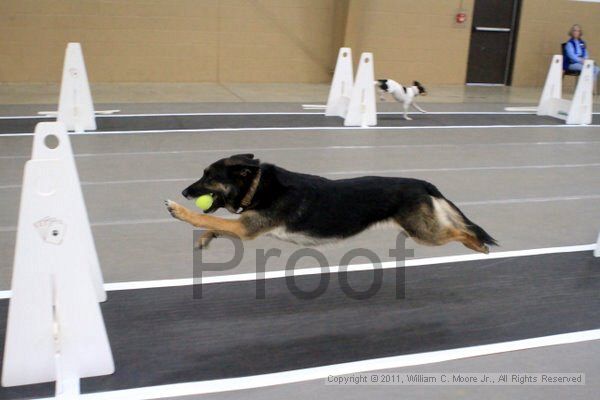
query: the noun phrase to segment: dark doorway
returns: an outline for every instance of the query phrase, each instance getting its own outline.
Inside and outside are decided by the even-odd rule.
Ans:
[[[520,0],[475,0],[472,29],[471,35],[467,74],[467,84],[491,84],[506,85],[510,84],[512,65],[513,52],[518,22]]]

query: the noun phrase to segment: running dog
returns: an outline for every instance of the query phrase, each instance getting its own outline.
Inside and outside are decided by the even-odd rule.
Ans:
[[[417,105],[415,101],[415,97],[428,95],[425,89],[418,81],[413,81],[413,86],[405,87],[393,80],[389,79],[383,79],[375,82],[380,92],[380,100],[385,100],[384,93],[389,93],[393,96],[395,100],[403,104],[404,114],[404,118],[407,120],[412,120],[407,113],[410,106],[414,106],[419,112],[426,113],[426,111]]]
[[[431,183],[417,179],[370,176],[349,179],[331,180],[318,176],[292,172],[268,163],[262,163],[251,154],[237,154],[217,161],[204,170],[202,178],[182,191],[182,195],[189,200],[207,194],[212,194],[214,204],[204,212],[209,214],[223,207],[232,213],[241,215],[238,219],[229,219],[193,212],[170,200],[165,201],[168,210],[173,217],[199,228],[206,229],[195,247],[204,249],[214,237],[228,235],[247,240],[265,234],[297,244],[313,246],[351,237],[378,223],[390,222],[419,243],[427,245],[442,245],[452,241],[460,242],[470,249],[483,253],[489,253],[488,245],[497,245],[496,241],[479,226],[471,221]]]

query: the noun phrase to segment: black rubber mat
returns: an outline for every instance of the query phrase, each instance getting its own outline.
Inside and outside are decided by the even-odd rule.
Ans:
[[[256,281],[204,285],[202,299],[193,299],[191,286],[110,292],[102,308],[117,369],[113,375],[82,380],[82,392],[93,392],[173,383],[245,376],[369,359],[486,344],[600,328],[600,260],[589,251],[424,266],[405,269],[405,298],[397,299],[396,274],[399,270],[384,270],[382,288],[370,299],[358,300],[345,296],[340,287],[338,274],[297,277],[296,284],[306,290],[316,288],[320,279],[330,278],[327,291],[313,300],[300,300],[286,285],[286,279],[272,279],[265,282],[265,299],[256,300]],[[0,389],[0,399],[53,395],[53,384],[44,384]],[[354,290],[365,290],[372,282],[373,271],[349,273],[349,281]],[[8,300],[0,302],[0,340],[4,343]]]
[[[96,118],[98,132],[164,130],[222,129],[235,128],[310,127],[343,127],[343,119],[335,117],[326,117],[320,114],[310,113],[300,114],[254,115],[194,115],[172,116],[143,116],[121,117],[109,116]],[[395,126],[401,127],[412,126],[465,126],[530,125],[564,125],[564,121],[549,117],[542,117],[531,114],[418,114],[412,115],[413,121],[407,121],[399,114],[380,114],[378,118],[378,126],[388,127]],[[21,118],[19,119],[0,119],[0,134],[17,133],[31,133],[38,122],[49,121],[53,119],[33,118]],[[594,124],[600,123],[600,115],[595,115],[593,119]]]

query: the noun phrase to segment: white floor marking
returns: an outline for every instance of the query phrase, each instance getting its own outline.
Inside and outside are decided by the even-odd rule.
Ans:
[[[373,145],[356,145],[312,146],[284,147],[262,148],[235,148],[213,149],[179,150],[145,151],[121,152],[91,153],[81,153],[74,156],[80,158],[128,156],[195,154],[247,152],[271,152],[309,150],[359,150],[417,148],[452,148],[475,147],[506,147],[515,146],[519,147],[526,146],[558,146],[581,145],[595,145],[600,144],[600,141],[589,140],[591,141],[558,141],[536,142],[509,142],[487,143],[455,143],[419,144]],[[0,159],[30,159],[30,154],[25,155],[18,155],[0,156]]]
[[[472,201],[458,202],[455,204],[462,206],[479,205],[502,204],[529,203],[531,203],[561,201],[584,200],[596,199],[600,199],[600,194],[598,195],[589,195],[573,196],[551,197],[525,198],[503,199],[496,200],[476,201]]]
[[[443,130],[450,129],[493,129],[516,128],[567,128],[574,129],[595,128],[600,127],[600,125],[561,125],[558,124],[554,125],[459,125],[447,126],[443,125],[435,126],[377,126],[365,128],[347,127],[340,126],[338,127],[267,127],[245,128],[217,128],[195,129],[144,130],[114,131],[92,131],[79,133],[74,132],[69,135],[123,135],[146,134],[179,133],[232,133],[242,131],[254,132],[285,131],[318,131],[337,130],[358,131],[381,130],[410,130],[439,129]],[[32,133],[7,133],[5,134],[0,134],[0,138],[5,137],[13,137],[32,136]]]
[[[594,244],[556,247],[494,252],[486,255],[481,253],[438,257],[406,260],[404,263],[393,261],[381,262],[381,269],[390,269],[400,267],[414,267],[481,260],[488,260],[542,255],[589,251],[593,251],[597,246]],[[160,280],[105,283],[105,291],[113,291],[143,289],[165,287],[188,286],[194,284],[206,284],[225,283],[283,278],[287,276],[287,270],[266,271],[263,277],[256,273],[249,273],[204,277],[200,280],[192,278],[170,279]],[[327,271],[317,267],[313,268],[303,268],[294,270],[292,275],[297,276],[313,275],[325,273],[340,273],[340,266],[330,266]],[[351,264],[344,269],[350,272],[363,271],[373,269],[373,263],[364,263],[362,264]],[[0,291],[0,299],[10,298],[10,290]]]
[[[454,202],[457,205],[463,207],[471,206],[507,204],[521,204],[547,202],[574,201],[600,199],[600,194],[595,194],[591,195],[570,196],[548,197],[526,198],[516,198],[491,200]],[[92,222],[91,226],[95,227],[100,226],[111,226],[134,225],[150,224],[173,223],[179,221],[173,218],[159,218],[155,219],[145,219],[123,220],[101,221]],[[0,226],[0,233],[7,232],[16,232],[16,226]]]
[[[422,168],[400,169],[376,170],[336,171],[332,172],[322,172],[318,175],[336,176],[374,174],[404,173],[427,172],[440,172],[492,170],[509,170],[532,169],[550,169],[573,168],[593,168],[600,167],[600,163],[590,163],[588,164],[560,164],[538,165],[510,166],[488,166],[466,167],[430,168]],[[117,180],[105,181],[81,181],[82,186],[112,185],[129,184],[163,183],[180,182],[191,182],[195,181],[200,177],[184,177],[182,178],[144,179]],[[22,184],[9,184],[7,185],[0,185],[0,190],[18,189]]]
[[[534,106],[532,107],[505,107],[504,109],[505,111],[514,112],[526,112],[537,113],[538,106]]]
[[[350,362],[267,374],[235,378],[230,378],[162,385],[85,394],[81,395],[81,399],[88,400],[141,400],[178,397],[258,388],[324,379],[330,376],[346,375],[356,373],[392,369],[436,363],[522,350],[600,340],[600,329],[596,329],[504,342],[452,349]]]
[[[592,163],[588,164],[561,164],[539,165],[509,166],[488,166],[466,167],[431,168],[396,169],[382,170],[364,170],[331,172],[321,173],[324,175],[347,175],[366,174],[387,173],[418,172],[433,172],[456,171],[466,171],[489,170],[507,170],[530,169],[542,169],[575,168],[596,167],[600,166],[600,163]]]
[[[128,114],[113,114],[115,115],[99,114],[95,116],[98,118],[119,118],[142,117],[159,117],[172,116],[176,117],[185,116],[241,116],[264,115],[316,115],[323,116],[323,112],[291,112],[287,112],[283,111],[281,112],[200,112],[178,113],[150,113]],[[429,111],[425,114],[438,115],[533,115],[537,112],[524,110],[515,112],[507,111]],[[18,116],[0,116],[0,119],[48,119],[53,116],[39,115],[20,115]],[[383,111],[376,114],[381,115],[402,115],[403,113],[399,111]],[[408,112],[408,114],[415,115],[423,115],[419,112]],[[119,111],[117,110],[108,110],[111,111]],[[600,114],[596,112],[592,114]]]

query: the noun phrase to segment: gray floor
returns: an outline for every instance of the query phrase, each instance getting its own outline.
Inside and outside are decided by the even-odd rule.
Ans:
[[[598,128],[520,128],[387,130],[301,131],[106,135],[72,136],[72,142],[106,282],[192,277],[191,228],[170,219],[162,205],[162,198],[171,198],[192,207],[178,193],[198,176],[207,164],[221,157],[238,152],[253,152],[264,161],[275,163],[289,169],[337,178],[367,174],[406,176],[426,179],[437,185],[446,196],[457,202],[469,217],[480,224],[501,242],[501,251],[594,243],[600,227],[600,139]],[[526,388],[520,393],[518,388],[401,388],[331,388],[315,382],[215,396],[226,398],[250,397],[258,398],[339,396],[345,398],[381,397],[396,398],[400,392],[410,398],[517,398],[564,398],[567,392],[575,398],[593,398],[590,377],[585,388]],[[0,196],[3,206],[0,211],[0,289],[9,289],[22,169],[30,151],[31,137],[0,137]],[[508,369],[501,366],[539,370],[548,365],[574,370],[582,369],[598,378],[598,368],[588,356],[599,351],[598,344],[584,344],[506,354],[456,362],[448,367],[478,370],[486,366],[492,369]],[[357,246],[371,248],[385,261],[388,248],[394,244],[395,231],[386,229],[371,231],[338,245],[323,250],[331,264],[337,264],[342,254]],[[269,262],[267,269],[281,269],[294,247],[267,237],[247,244],[243,262],[233,270],[221,272],[227,274],[253,271],[256,249],[276,247],[283,249],[281,259]],[[458,244],[432,248],[414,245],[417,258],[470,253]],[[206,254],[207,259],[221,260],[232,251],[225,241],[215,241]],[[244,110],[266,111],[268,105],[244,106]]]
[[[590,251],[464,262],[425,266],[404,270],[388,269],[382,272],[379,289],[359,301],[343,294],[348,288],[340,274],[301,276],[294,280],[296,287],[311,291],[322,278],[330,278],[325,291],[313,299],[299,299],[297,290],[290,290],[285,279],[271,279],[265,282],[264,298],[257,298],[256,281],[203,285],[201,297],[188,286],[109,292],[108,301],[102,303],[102,311],[114,358],[116,370],[114,374],[81,380],[81,391],[85,393],[253,376],[397,356],[414,357],[432,352],[585,331],[596,328],[600,317],[600,262]],[[52,394],[52,384],[0,389],[0,398],[18,398],[27,395],[45,396]],[[356,271],[345,275],[353,290],[364,292],[373,284],[373,272]],[[3,338],[8,301],[0,300],[0,344]]]
[[[265,102],[261,103],[251,102],[226,103],[222,102],[186,103],[95,103],[95,109],[99,111],[104,110],[120,110],[120,114],[143,113],[187,113],[210,112],[301,112],[303,103],[283,101],[279,102]],[[429,111],[491,111],[502,112],[508,103],[500,101],[489,103],[479,103],[475,104],[458,102],[454,103],[423,103],[423,108]],[[0,104],[0,116],[27,116],[36,115],[41,111],[51,111],[56,109],[56,104],[20,104],[16,105]],[[401,111],[401,104],[391,101],[377,103],[378,112],[384,111]],[[535,106],[535,103],[510,103],[511,107],[526,106]],[[325,104],[321,101],[306,101],[305,104]]]
[[[526,399],[531,400],[567,399],[576,400],[588,400],[597,399],[600,391],[600,370],[598,366],[598,356],[600,352],[600,342],[596,341],[526,350],[420,366],[389,370],[379,372],[408,373],[444,373],[467,372],[483,373],[512,372],[585,372],[586,386],[419,386],[337,386],[325,385],[325,380],[320,380],[248,390],[198,396],[175,397],[170,399],[185,400],[199,399],[206,400],[232,400],[236,399],[255,400],[267,400],[286,399],[293,400],[316,399],[343,399],[347,400],[378,399],[396,399],[479,400],[483,399],[504,400]]]
[[[107,282],[191,277],[192,251],[190,247],[192,231],[190,227],[171,219],[163,207],[162,199],[169,198],[193,207],[192,203],[180,197],[181,190],[198,177],[205,166],[218,158],[238,152],[253,152],[263,160],[294,170],[337,178],[368,174],[407,176],[426,179],[434,183],[451,199],[459,204],[471,218],[497,237],[501,244],[497,251],[592,243],[595,239],[600,218],[600,141],[597,128],[494,128],[490,129],[464,129],[385,131],[353,130],[322,133],[318,131],[144,134],[140,135],[75,135],[72,140],[104,275]],[[0,267],[0,290],[9,288],[22,170],[30,151],[31,137],[2,137],[0,142],[0,191],[4,205],[0,210],[0,259],[6,260]],[[325,247],[324,252],[332,264],[336,264],[347,249],[359,246],[371,248],[385,260],[389,246],[393,245],[396,231],[378,228],[336,246]],[[256,249],[278,247],[283,250],[281,261],[273,259],[267,269],[280,269],[295,247],[269,238],[261,238],[247,244],[243,262],[234,270],[225,273],[249,272],[254,269]],[[416,257],[423,257],[469,253],[465,248],[454,244],[442,247],[415,246]],[[205,256],[210,260],[223,260],[230,251],[230,243],[216,240]]]
[[[319,128],[337,129],[344,128],[343,119],[326,117],[321,113],[300,112],[256,115],[230,113],[229,115],[205,113],[207,114],[197,114],[124,116],[105,116],[96,118],[97,134],[143,132],[147,133],[168,130],[189,131],[238,130],[243,129],[268,130]],[[392,128],[405,129],[413,127],[447,127],[466,126],[470,127],[483,126],[517,126],[564,125],[561,120],[546,116],[540,116],[530,113],[508,113],[498,114],[490,113],[472,114],[438,113],[414,114],[410,120],[406,120],[399,112],[380,113],[377,118],[377,126],[372,129],[388,129]],[[29,134],[33,132],[37,123],[52,121],[51,117],[43,118],[0,118],[0,135]],[[596,127],[600,121],[600,116],[594,116],[591,125]]]

